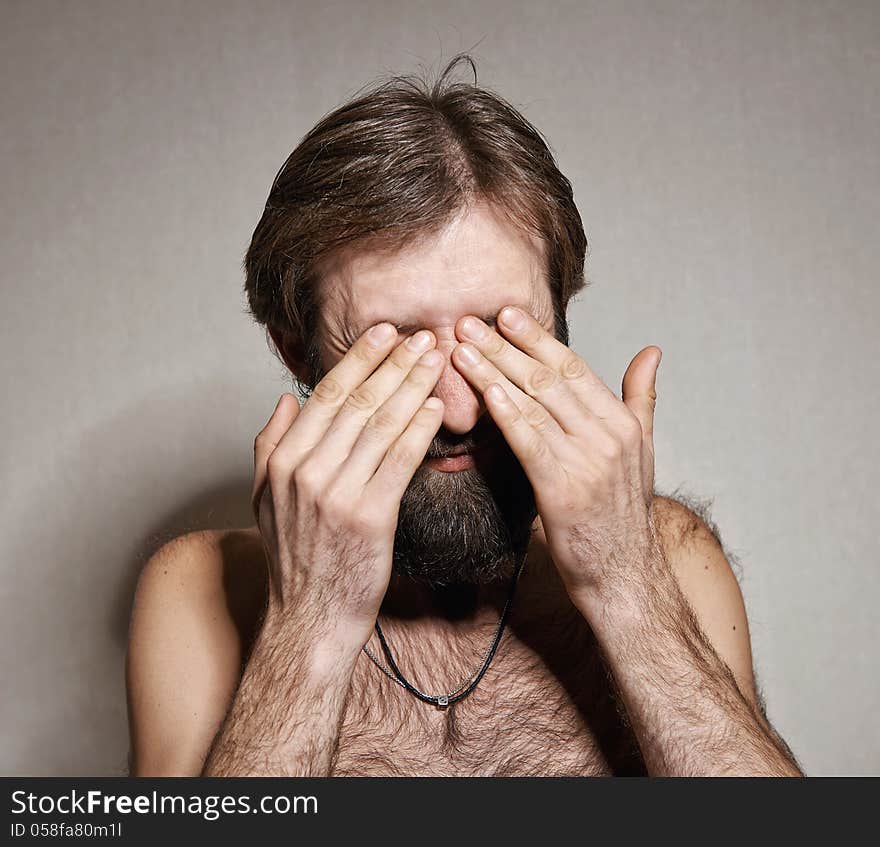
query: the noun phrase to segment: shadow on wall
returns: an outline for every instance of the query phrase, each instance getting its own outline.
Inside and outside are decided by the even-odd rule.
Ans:
[[[124,680],[124,662],[129,616],[138,574],[149,556],[165,541],[191,530],[252,526],[250,503],[252,444],[234,435],[247,427],[230,414],[210,414],[209,407],[236,398],[239,410],[264,409],[266,398],[246,395],[247,386],[225,386],[205,381],[152,394],[110,419],[56,446],[50,470],[21,491],[12,525],[22,528],[7,544],[12,562],[29,563],[10,574],[11,590],[5,591],[4,614],[16,639],[3,646],[3,665],[15,684],[8,689],[0,713],[4,736],[0,772],[19,775],[117,775],[127,773],[128,735]]]
[[[141,570],[149,557],[164,543],[185,533],[199,530],[251,526],[254,522],[250,508],[251,478],[222,482],[210,490],[197,495],[194,499],[156,521],[151,531],[144,535],[126,570],[127,579],[118,594],[115,613],[110,621],[111,634],[123,648],[127,645],[128,627],[134,593]]]

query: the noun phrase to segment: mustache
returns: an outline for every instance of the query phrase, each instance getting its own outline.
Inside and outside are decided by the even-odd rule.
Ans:
[[[465,452],[471,452],[488,444],[493,443],[502,436],[501,432],[491,420],[487,423],[479,424],[467,433],[461,434],[451,433],[441,428],[435,436],[426,454],[426,459],[443,458]]]

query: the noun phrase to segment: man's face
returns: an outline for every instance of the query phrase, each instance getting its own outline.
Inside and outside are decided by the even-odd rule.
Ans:
[[[484,205],[463,212],[437,234],[420,239],[399,252],[382,252],[351,249],[322,266],[322,299],[317,337],[322,372],[336,364],[365,329],[384,320],[396,325],[403,337],[424,328],[432,331],[447,362],[431,395],[442,398],[445,409],[442,425],[402,499],[394,545],[394,571],[435,586],[487,582],[508,575],[527,549],[536,512],[531,484],[488,413],[480,395],[453,365],[450,356],[457,343],[454,326],[465,315],[476,315],[491,325],[504,305],[518,305],[535,316],[549,331],[554,332],[553,308],[541,245]],[[428,461],[487,443],[491,446],[473,453],[473,465],[459,470],[442,470],[442,464]]]

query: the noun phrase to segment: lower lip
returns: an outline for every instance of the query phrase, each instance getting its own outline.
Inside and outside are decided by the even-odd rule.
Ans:
[[[475,456],[481,456],[494,448],[496,441],[493,437],[492,441],[485,442],[475,449],[468,453],[462,453],[457,456],[448,456],[444,459],[428,459],[424,462],[428,467],[438,471],[462,471],[468,468],[472,468],[476,463]]]
[[[457,471],[472,467],[475,463],[473,453],[465,453],[459,455],[441,458],[434,458],[427,460],[426,464],[430,467],[437,470],[446,472]]]

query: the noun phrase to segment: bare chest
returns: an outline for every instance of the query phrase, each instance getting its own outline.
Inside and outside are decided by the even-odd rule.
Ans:
[[[421,701],[390,680],[362,654],[355,671],[343,721],[332,774],[339,776],[576,776],[644,773],[637,747],[592,639],[579,638],[563,653],[547,651],[542,645],[528,644],[511,635],[503,640],[494,661],[476,689],[464,699],[442,710]]]

